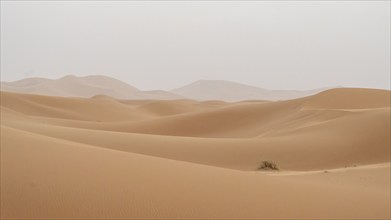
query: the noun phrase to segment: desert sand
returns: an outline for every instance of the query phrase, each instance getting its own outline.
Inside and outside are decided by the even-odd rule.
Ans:
[[[329,90],[310,96],[284,101],[243,101],[239,102],[178,100],[129,100],[116,98],[109,94],[95,95],[90,98],[50,96],[7,92],[1,92],[1,217],[7,219],[48,218],[131,219],[150,218],[235,219],[282,219],[391,219],[390,174],[390,134],[391,92],[387,90],[340,88]],[[257,169],[264,160],[275,161],[280,171],[263,171]],[[74,94],[79,95],[78,89],[73,89]]]

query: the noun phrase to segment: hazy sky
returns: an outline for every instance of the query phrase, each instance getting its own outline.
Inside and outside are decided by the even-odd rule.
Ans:
[[[11,81],[27,77],[38,77],[58,78],[66,74],[85,75],[108,75],[125,81],[141,89],[171,89],[201,79],[216,79],[229,80],[272,89],[308,89],[332,86],[390,88],[390,1],[367,2],[363,1],[334,2],[330,1],[284,2],[251,1],[247,2],[224,1],[206,2],[150,1],[146,2],[128,1],[71,2],[49,1],[1,1],[1,81]]]

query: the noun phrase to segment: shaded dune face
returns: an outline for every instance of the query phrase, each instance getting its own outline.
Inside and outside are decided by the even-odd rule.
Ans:
[[[238,102],[179,100],[133,100],[117,99],[109,94],[96,95],[90,98],[75,98],[1,92],[1,217],[21,219],[32,218],[183,218],[254,218],[259,219],[282,218],[294,219],[311,218],[390,219],[390,109],[391,91],[363,89],[332,89],[307,97],[283,101],[248,101]],[[263,160],[273,160],[279,168],[280,172],[261,172],[256,170]],[[89,78],[83,80],[105,87],[106,79]],[[31,85],[25,81],[20,81],[20,86]],[[63,80],[76,80],[71,77]]]

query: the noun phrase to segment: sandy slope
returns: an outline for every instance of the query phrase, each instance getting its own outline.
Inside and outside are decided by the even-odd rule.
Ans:
[[[1,92],[1,217],[6,218],[219,218],[338,218],[390,219],[390,91],[362,89],[334,89],[312,96],[289,101],[269,102],[251,101],[234,103],[181,100],[169,101],[118,100],[100,94],[90,99],[54,97]],[[262,160],[274,160],[282,170],[277,173],[255,171]]]

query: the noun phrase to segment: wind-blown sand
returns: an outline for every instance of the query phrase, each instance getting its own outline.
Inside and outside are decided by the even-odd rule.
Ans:
[[[311,96],[293,100],[269,102],[265,101],[250,101],[231,103],[216,101],[201,102],[189,100],[119,100],[103,95],[86,98],[70,98],[1,92],[1,217],[21,219],[30,218],[197,218],[231,218],[236,219],[253,218],[262,219],[279,218],[298,219],[307,218],[390,219],[390,192],[390,111],[391,91],[363,89],[333,89]],[[272,160],[282,169],[277,172],[266,172],[257,170],[262,160]]]

